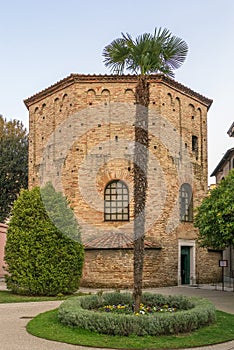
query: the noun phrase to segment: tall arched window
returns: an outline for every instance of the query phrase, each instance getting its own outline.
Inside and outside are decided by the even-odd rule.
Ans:
[[[181,184],[179,197],[180,199],[180,221],[184,221],[189,222],[193,221],[193,203],[192,190],[191,186],[187,183]]]
[[[127,186],[123,181],[119,180],[115,180],[108,183],[105,189],[104,196],[104,217],[105,221],[128,221],[129,219],[129,191]]]

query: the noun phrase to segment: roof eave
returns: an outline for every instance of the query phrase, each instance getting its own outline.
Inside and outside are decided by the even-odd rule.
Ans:
[[[232,149],[228,149],[221,160],[220,161],[210,176],[210,177],[215,176],[216,176],[217,172],[218,172],[225,162],[227,159],[228,161],[229,156],[233,151],[234,153],[234,148],[230,148]]]
[[[101,81],[105,82],[109,81],[109,82],[118,80],[119,81],[126,82],[133,81],[137,82],[138,77],[135,75],[92,75],[76,74],[72,74],[67,77],[61,80],[47,88],[28,98],[24,100],[25,106],[29,109],[30,106],[38,102],[46,97],[71,85],[77,82],[90,82]],[[161,82],[170,86],[185,94],[189,95],[198,100],[202,103],[209,109],[213,101],[211,99],[207,98],[202,95],[179,83],[173,79],[169,77],[162,74],[153,74],[148,77],[150,82]]]
[[[227,133],[230,137],[234,137],[234,121],[231,126],[227,132]]]

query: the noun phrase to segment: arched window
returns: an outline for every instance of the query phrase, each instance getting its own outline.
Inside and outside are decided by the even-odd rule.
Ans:
[[[105,221],[128,221],[129,219],[129,193],[128,188],[126,184],[120,180],[115,180],[108,183],[105,189],[104,196],[104,217]]]
[[[193,203],[192,190],[191,186],[187,183],[181,184],[179,196],[180,200],[180,221],[184,221],[189,222],[193,221]]]

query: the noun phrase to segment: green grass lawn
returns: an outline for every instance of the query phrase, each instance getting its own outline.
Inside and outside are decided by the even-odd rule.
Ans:
[[[0,291],[0,303],[9,303],[28,302],[38,302],[43,301],[60,300],[64,300],[68,298],[71,298],[71,295],[65,295],[67,296],[62,295],[54,296],[28,296],[13,294],[12,292],[8,291]],[[76,293],[78,294],[74,294],[74,296],[80,295],[84,293]]]
[[[190,334],[154,337],[152,336],[143,336],[145,337],[133,336],[124,337],[118,336],[110,336],[96,333],[81,329],[73,328],[73,329],[60,324],[57,318],[57,310],[52,310],[37,316],[27,324],[27,328],[28,332],[36,336],[50,340],[79,345],[94,347],[118,348],[131,349],[153,349],[157,348],[166,349],[170,348],[175,349],[187,347],[187,348],[192,347],[202,346],[229,341],[234,339],[234,315],[225,313],[217,310],[217,322],[213,325],[202,328]]]

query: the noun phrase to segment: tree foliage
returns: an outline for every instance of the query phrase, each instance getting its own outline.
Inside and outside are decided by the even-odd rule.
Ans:
[[[0,185],[1,189],[0,194],[0,222],[4,222],[10,213],[12,205],[18,194],[21,188],[27,188],[28,176],[28,139],[27,132],[21,121],[15,120],[8,121],[0,115]]]
[[[79,286],[79,281],[81,277],[84,253],[82,244],[77,240],[80,235],[80,230],[78,224],[73,221],[67,222],[71,214],[70,210],[67,206],[66,199],[61,194],[56,192],[50,184],[42,190],[44,199],[50,197],[50,213],[45,209],[40,190],[37,186],[31,190],[21,190],[19,197],[14,203],[12,214],[7,234],[7,239],[5,251],[5,258],[8,274],[6,278],[7,287],[11,290],[18,294],[39,295],[56,295],[59,293],[70,293],[76,291]],[[66,227],[66,233],[62,232],[63,226],[58,227],[50,219],[50,215],[56,215],[60,222],[64,219]],[[77,242],[68,237],[69,233],[76,236]],[[63,208],[62,212],[57,208]]]
[[[217,249],[224,249],[230,245],[234,245],[234,170],[232,170],[227,177],[218,184],[216,188],[212,189],[210,193],[203,201],[201,205],[197,209],[194,222],[195,226],[199,228],[199,241],[201,246],[214,248]]]

